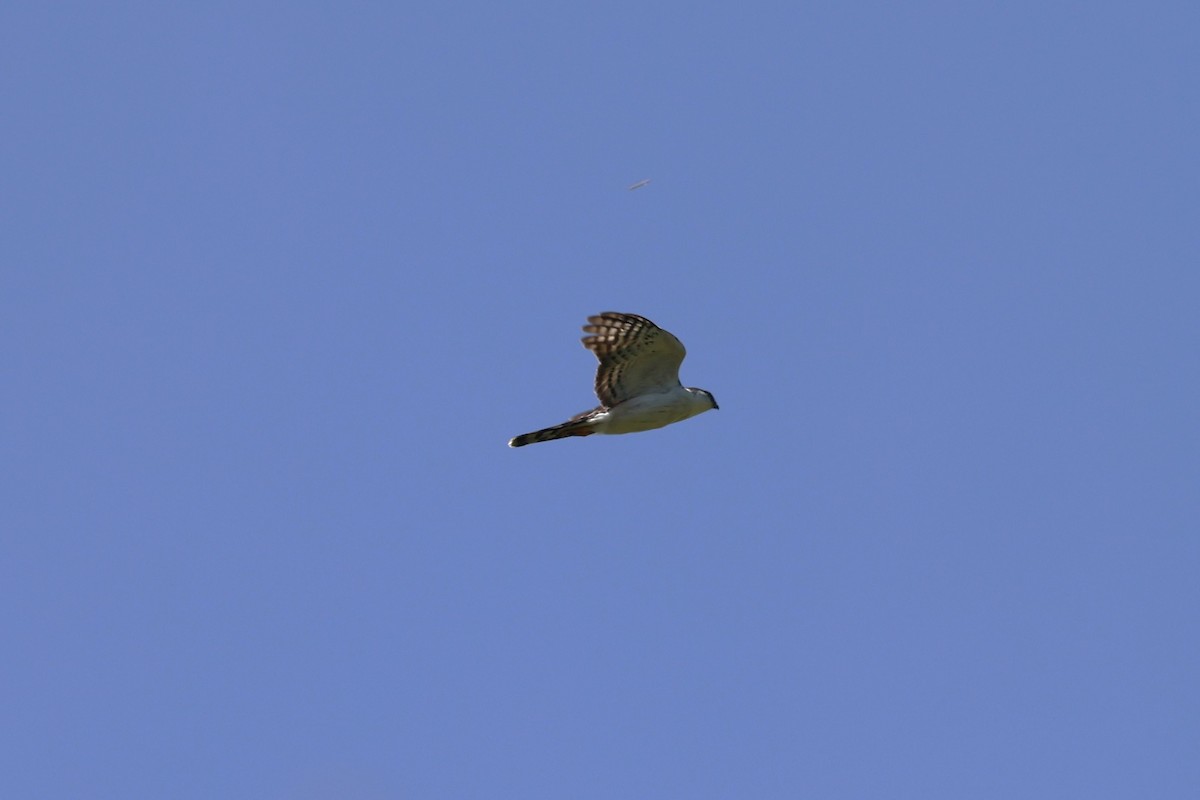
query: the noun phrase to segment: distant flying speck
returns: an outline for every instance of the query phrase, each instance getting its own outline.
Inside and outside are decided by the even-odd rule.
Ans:
[[[647,185],[652,181],[648,178],[639,181],[629,186],[628,185],[628,190],[633,191],[641,188]]]

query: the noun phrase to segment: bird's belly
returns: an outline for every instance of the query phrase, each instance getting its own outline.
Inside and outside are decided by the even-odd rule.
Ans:
[[[610,409],[605,432],[612,434],[639,432],[659,428],[686,419],[692,415],[691,404],[684,398],[678,399],[669,394],[660,394],[633,398]]]

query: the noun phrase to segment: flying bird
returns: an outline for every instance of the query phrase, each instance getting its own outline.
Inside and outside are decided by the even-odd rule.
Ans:
[[[712,394],[704,389],[682,387],[678,376],[679,368],[686,354],[685,348],[675,336],[641,316],[615,312],[605,312],[591,317],[582,329],[588,335],[582,338],[583,345],[597,356],[599,363],[595,379],[595,390],[601,406],[577,415],[561,424],[515,437],[508,443],[512,447],[576,436],[633,433],[659,428],[719,407]]]

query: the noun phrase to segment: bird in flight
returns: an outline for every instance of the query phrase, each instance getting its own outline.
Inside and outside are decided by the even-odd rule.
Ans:
[[[675,336],[641,316],[615,312],[606,312],[590,317],[582,330],[589,335],[582,338],[583,345],[600,359],[595,380],[595,391],[601,403],[599,407],[582,413],[561,424],[515,437],[508,444],[513,447],[575,436],[640,432],[666,426],[719,407],[712,394],[704,389],[682,387],[678,376],[679,368],[686,354],[685,348]]]

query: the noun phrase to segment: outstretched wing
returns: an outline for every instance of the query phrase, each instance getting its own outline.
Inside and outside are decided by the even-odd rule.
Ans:
[[[595,379],[595,391],[603,406],[612,407],[634,396],[663,392],[680,385],[678,371],[687,351],[676,337],[641,316],[614,312],[605,312],[589,318],[583,330],[590,335],[582,338],[583,344],[596,355],[600,362]]]

